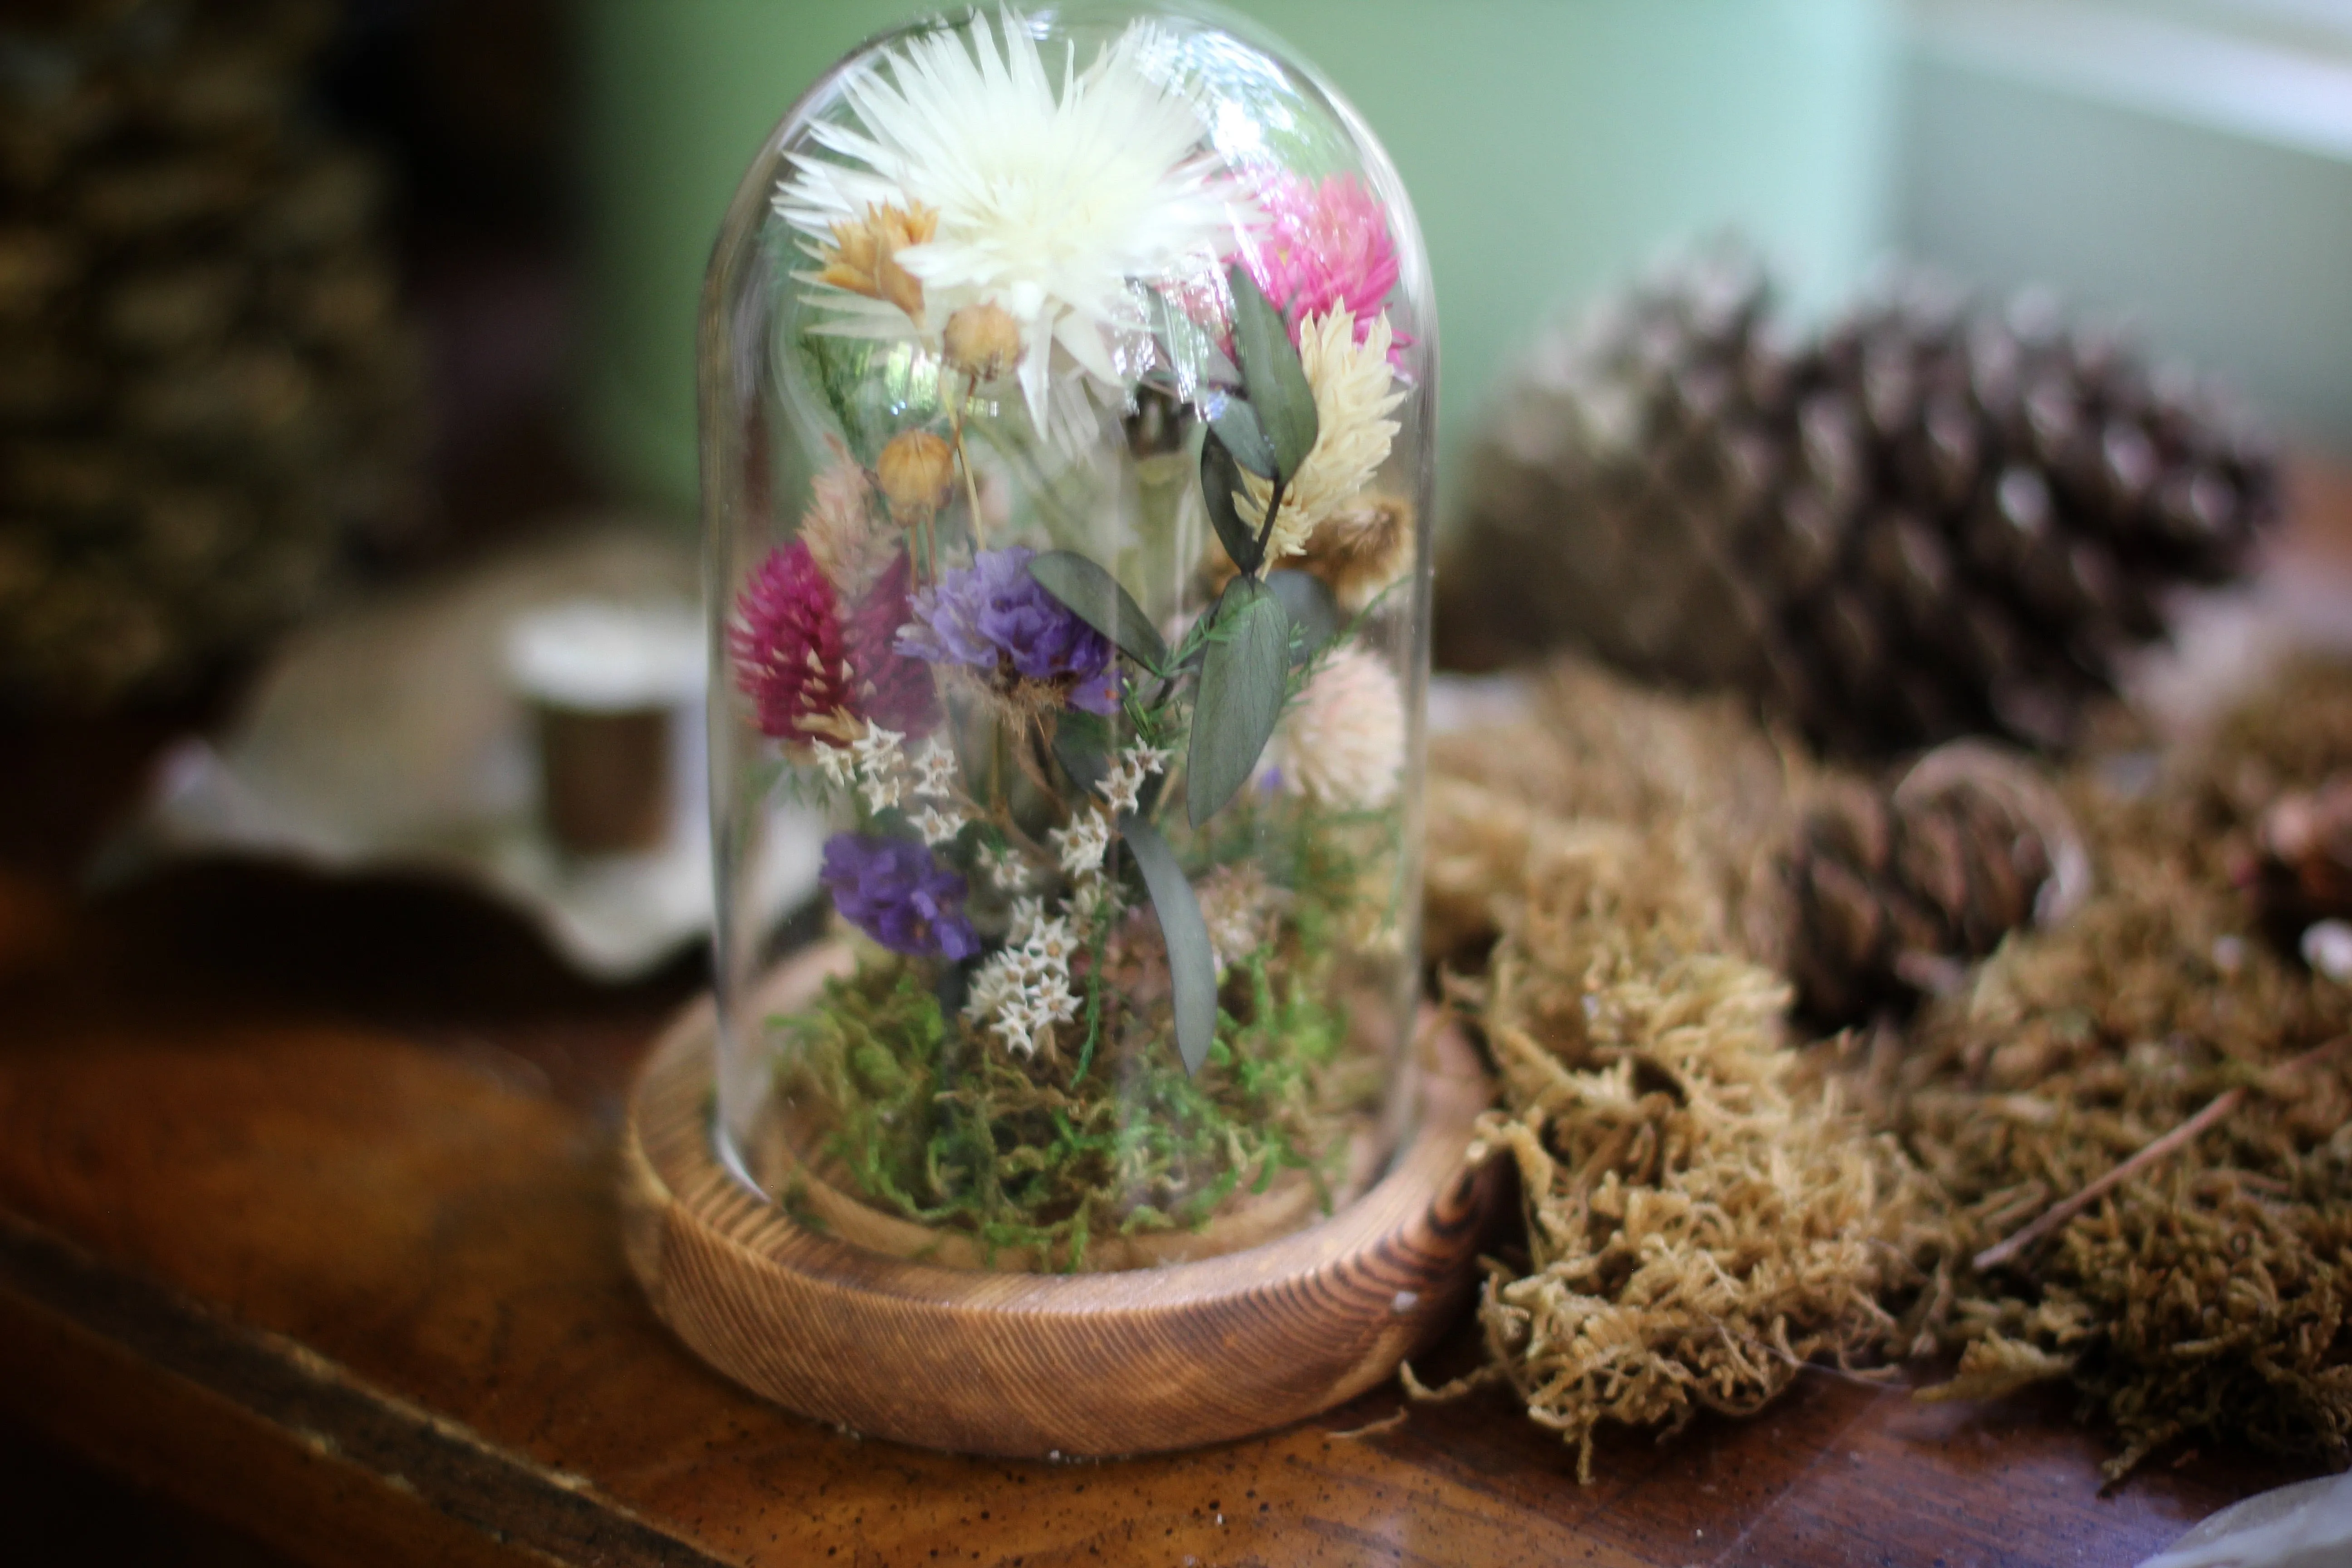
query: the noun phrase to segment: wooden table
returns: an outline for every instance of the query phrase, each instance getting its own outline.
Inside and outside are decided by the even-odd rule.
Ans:
[[[1171,1458],[1070,1465],[982,1463],[861,1439],[770,1408],[702,1369],[653,1320],[624,1269],[614,1226],[614,1124],[622,1086],[656,1025],[697,984],[690,963],[624,992],[566,980],[517,924],[451,890],[409,884],[339,885],[257,869],[192,871],[85,905],[64,880],[106,807],[133,782],[142,742],[112,731],[14,728],[0,740],[0,1405],[57,1442],[302,1559],[325,1563],[1441,1563],[2037,1565],[2133,1563],[2210,1508],[2289,1476],[2226,1456],[2198,1455],[2099,1497],[2096,1440],[2065,1424],[2063,1405],[1943,1408],[1821,1373],[1752,1422],[1702,1422],[1672,1444],[1612,1436],[1580,1489],[1568,1451],[1492,1394],[1356,1437],[1402,1403],[1389,1390],[1273,1436]]]

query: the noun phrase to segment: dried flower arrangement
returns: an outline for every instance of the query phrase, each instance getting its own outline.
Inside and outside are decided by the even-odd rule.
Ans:
[[[725,638],[735,687],[770,751],[761,791],[828,814],[821,883],[848,958],[814,998],[753,1024],[776,1059],[761,1179],[814,1222],[871,1209],[939,1259],[1012,1268],[1106,1268],[1217,1246],[1216,1222],[1271,1205],[1299,1221],[1336,1203],[1376,1162],[1374,1113],[1411,1005],[1411,695],[1421,648],[1408,583],[1420,552],[1415,501],[1422,465],[1399,412],[1427,377],[1388,206],[1353,171],[1298,173],[1265,153],[1221,150],[1181,34],[1139,20],[1082,57],[1050,58],[1051,26],[1009,11],[914,28],[845,68],[836,114],[814,120],[772,197],[784,325],[775,355],[831,446],[797,531],[739,576]]]

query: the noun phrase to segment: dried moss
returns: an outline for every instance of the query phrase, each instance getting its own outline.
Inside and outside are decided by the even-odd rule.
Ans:
[[[1789,764],[1728,710],[1643,696],[1573,664],[1554,672],[1533,723],[1440,743],[1430,819],[1430,901],[1455,963],[1485,962],[1484,977],[1453,985],[1481,1027],[1501,1073],[1502,1106],[1481,1123],[1481,1137],[1517,1162],[1526,1211],[1527,1262],[1492,1262],[1479,1306],[1490,1365],[1469,1382],[1507,1378],[1537,1419],[1578,1448],[1580,1478],[1590,1480],[1593,1436],[1603,1422],[1676,1429],[1701,1407],[1742,1415],[1765,1405],[1816,1356],[1847,1364],[1879,1352],[1900,1331],[1880,1300],[1916,1286],[1927,1194],[1895,1149],[1843,1109],[1835,1084],[1803,1080],[1782,1031],[1790,991],[1777,973],[1738,954],[1739,932],[1760,923],[1762,878]]]
[[[1921,1018],[1892,1113],[1906,1146],[1947,1189],[1954,1253],[1973,1254],[2056,1199],[2078,1191],[2236,1085],[2249,1089],[2241,1106],[2176,1156],[2120,1186],[2020,1262],[1982,1280],[1961,1273],[1934,1328],[1967,1350],[2013,1343],[2039,1354],[2042,1376],[2070,1378],[2121,1441],[2113,1477],[2178,1437],[2242,1443],[2339,1465],[2352,1459],[2352,1054],[2339,1053],[2282,1082],[2266,1072],[2352,1027],[2352,994],[2265,944],[2226,871],[2232,847],[2279,789],[2309,786],[2352,761],[2352,674],[2308,666],[2223,723],[2207,742],[2171,758],[2138,796],[2117,793],[2115,768],[2086,767],[2069,782],[2101,868],[2101,889],[2074,919],[2056,930],[2016,936],[1977,971],[1969,987]]]

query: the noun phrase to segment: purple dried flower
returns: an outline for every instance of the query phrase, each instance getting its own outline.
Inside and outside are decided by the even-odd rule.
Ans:
[[[1034,552],[1015,547],[980,553],[971,567],[946,572],[936,586],[915,594],[909,603],[911,620],[898,634],[896,650],[937,663],[959,664],[982,669],[992,689],[1008,697],[1024,687],[1033,699],[1047,688],[1071,705],[1102,716],[1117,711],[1121,689],[1110,643],[1034,580],[1027,570]]]
[[[887,949],[912,956],[942,955],[951,960],[970,959],[980,952],[980,940],[961,910],[967,887],[962,876],[939,864],[926,846],[910,840],[838,834],[825,844],[821,879],[840,914]]]

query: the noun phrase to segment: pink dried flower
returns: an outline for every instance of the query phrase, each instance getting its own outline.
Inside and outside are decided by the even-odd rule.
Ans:
[[[1397,253],[1381,203],[1351,174],[1330,175],[1318,184],[1286,174],[1260,190],[1259,202],[1268,219],[1257,246],[1247,258],[1253,277],[1270,300],[1283,311],[1296,342],[1306,317],[1322,316],[1343,305],[1354,313],[1357,341],[1361,343],[1399,276]],[[1397,333],[1391,353],[1411,344],[1412,338]]]
[[[877,724],[911,737],[928,734],[939,722],[940,713],[931,667],[921,659],[898,653],[892,644],[911,617],[908,601],[911,565],[902,551],[896,554],[847,619],[845,635],[848,661],[856,676],[855,710]]]
[[[728,639],[738,687],[754,700],[762,733],[787,741],[824,740],[836,745],[844,741],[825,721],[854,712],[852,669],[846,658],[836,594],[803,542],[772,551],[753,574],[739,599]]]

